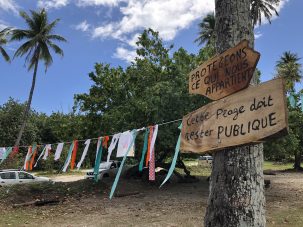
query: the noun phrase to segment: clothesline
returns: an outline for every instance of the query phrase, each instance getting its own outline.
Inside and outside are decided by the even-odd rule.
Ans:
[[[177,122],[182,121],[182,119],[176,119],[178,120],[173,120],[157,124],[159,126],[165,126],[163,125],[171,124]],[[74,141],[69,141],[67,142],[60,142],[49,144],[51,145],[53,145],[61,143],[68,144],[70,144]],[[20,146],[17,147],[21,148],[26,148],[30,146],[31,145],[24,145]],[[101,137],[104,137],[102,136],[95,138],[91,138],[91,140],[97,140]],[[88,139],[80,139],[82,140],[78,140],[78,142],[83,142],[87,140]],[[113,137],[113,136],[118,133],[115,133],[107,136],[112,137]],[[37,146],[42,146],[47,145],[45,144],[37,144]],[[145,128],[147,127],[143,127],[141,128]],[[50,143],[46,143],[48,144]],[[12,145],[11,147],[13,147]]]

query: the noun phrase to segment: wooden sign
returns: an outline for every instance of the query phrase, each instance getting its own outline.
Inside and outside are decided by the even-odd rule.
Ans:
[[[205,96],[213,100],[217,100],[248,87],[260,57],[260,53],[257,52],[250,48],[249,48],[247,40],[243,40],[236,46],[209,60],[190,72],[189,77],[189,93],[200,94]]]
[[[283,131],[287,131],[288,121],[287,122],[286,102],[283,79],[275,79],[254,87],[249,88],[227,97],[209,104],[183,117],[181,139],[181,150],[185,152],[203,153],[218,149],[235,146],[258,141],[267,137]]]

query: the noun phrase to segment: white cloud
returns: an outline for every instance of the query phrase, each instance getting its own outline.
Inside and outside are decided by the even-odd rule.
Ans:
[[[9,25],[7,22],[0,19],[0,30],[5,29],[3,28],[12,27],[10,26]]]
[[[214,1],[188,0],[151,0],[147,1],[137,0],[128,0],[127,5],[123,7],[120,7],[120,11],[123,17],[119,22],[114,22],[95,28],[93,35],[93,37],[110,38],[119,38],[124,35],[130,34],[139,30],[146,28],[151,28],[159,32],[160,36],[165,40],[173,40],[179,31],[188,27],[195,19],[201,18],[214,9]],[[102,33],[103,29],[108,32]],[[108,31],[110,27],[111,31]]]
[[[54,8],[56,9],[64,7],[69,4],[70,1],[68,0],[39,0],[38,3],[38,7],[42,8],[51,9],[49,8]]]
[[[17,14],[18,13],[18,9],[19,7],[15,1],[11,0],[0,0],[0,9],[7,11],[11,11]]]
[[[262,37],[263,34],[257,31],[254,32],[254,38],[256,39],[260,39],[258,38]]]
[[[130,63],[131,62],[134,60],[137,55],[135,50],[130,50],[123,47],[118,47],[116,50],[115,55],[114,53],[113,57],[118,58],[125,61]]]
[[[109,6],[113,7],[114,6],[118,6],[120,2],[127,2],[127,0],[78,0],[77,5],[81,7],[92,6]]]
[[[89,30],[90,26],[87,22],[86,20],[75,26],[75,29],[78,30],[85,32]]]
[[[116,21],[104,22],[100,26],[96,26],[85,24],[85,26],[89,26],[90,29],[86,29],[85,31],[90,33],[93,38],[97,38],[106,39],[106,38],[119,40],[123,47],[118,47],[114,56],[129,62],[134,58],[135,54],[136,42],[139,34],[146,28],[151,28],[159,32],[160,37],[165,41],[172,41],[180,31],[188,28],[195,20],[200,20],[215,9],[214,1],[206,0],[124,0],[78,0],[77,5],[82,7],[89,6],[107,6],[110,10],[116,7],[121,12],[121,19]],[[281,0],[280,4],[276,6],[277,11],[279,12],[289,0]],[[256,34],[256,38],[262,37],[260,33]],[[267,22],[263,17],[263,23]],[[272,20],[277,19],[274,15]],[[124,48],[128,45],[130,49]],[[121,5],[122,1],[126,4]]]

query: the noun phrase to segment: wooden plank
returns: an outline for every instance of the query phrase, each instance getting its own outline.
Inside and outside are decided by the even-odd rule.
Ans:
[[[260,53],[257,52],[250,48],[249,48],[247,40],[242,40],[239,44],[202,64],[194,70],[189,73],[189,93],[203,95],[213,100],[217,100],[248,87],[260,57]]]
[[[288,124],[286,106],[286,100],[283,79],[275,79],[254,87],[249,88],[227,97],[209,104],[183,117],[181,139],[181,151],[186,152],[203,153],[224,148],[258,141],[272,135],[276,135],[287,128]]]

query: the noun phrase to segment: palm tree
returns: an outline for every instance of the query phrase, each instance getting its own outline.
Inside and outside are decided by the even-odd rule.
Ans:
[[[303,75],[302,72],[302,64],[298,63],[300,59],[297,54],[287,51],[282,54],[281,59],[276,62],[277,77],[281,77],[285,79],[286,85],[286,90],[289,92],[294,92],[294,88],[295,84],[296,83],[301,81]]]
[[[26,107],[22,124],[16,141],[15,146],[19,145],[24,129],[29,115],[31,103],[35,86],[37,72],[39,61],[42,60],[45,66],[45,71],[51,65],[53,61],[52,57],[50,53],[50,49],[54,51],[57,54],[63,56],[63,50],[52,41],[66,41],[64,37],[54,34],[53,35],[53,31],[59,20],[59,19],[54,20],[53,22],[49,23],[47,13],[44,8],[38,12],[30,10],[31,15],[28,15],[25,11],[20,11],[20,15],[25,21],[28,28],[27,30],[21,29],[16,29],[12,30],[11,41],[17,41],[26,40],[15,52],[14,57],[22,57],[26,54],[25,61],[28,65],[28,70],[34,70],[33,75],[32,83]]]
[[[213,11],[212,13],[206,14],[208,15],[204,18],[203,19],[201,23],[199,23],[199,35],[197,39],[195,39],[195,42],[198,42],[198,45],[202,45],[204,43],[210,44],[215,41],[215,31],[214,33],[215,27],[215,16]]]
[[[250,0],[250,11],[252,19],[253,25],[261,24],[262,15],[264,15],[267,20],[271,23],[272,12],[274,12],[278,17],[278,13],[275,8],[281,0]],[[210,44],[214,44],[215,38],[215,17],[214,13],[210,13],[204,18],[203,18],[201,23],[199,23],[199,34],[197,39],[195,39],[195,42],[198,42],[198,45],[202,45],[204,43]]]
[[[264,15],[267,20],[271,23],[272,12],[274,12],[278,17],[278,13],[274,6],[277,6],[279,4],[280,0],[251,0],[251,13],[253,24],[253,25],[257,25],[257,24],[261,25],[262,14]]]
[[[0,31],[0,50],[1,54],[6,61],[8,62],[10,61],[10,57],[9,56],[3,47],[3,45],[7,44],[7,38],[6,38],[9,32],[10,32],[10,28],[6,28]]]

